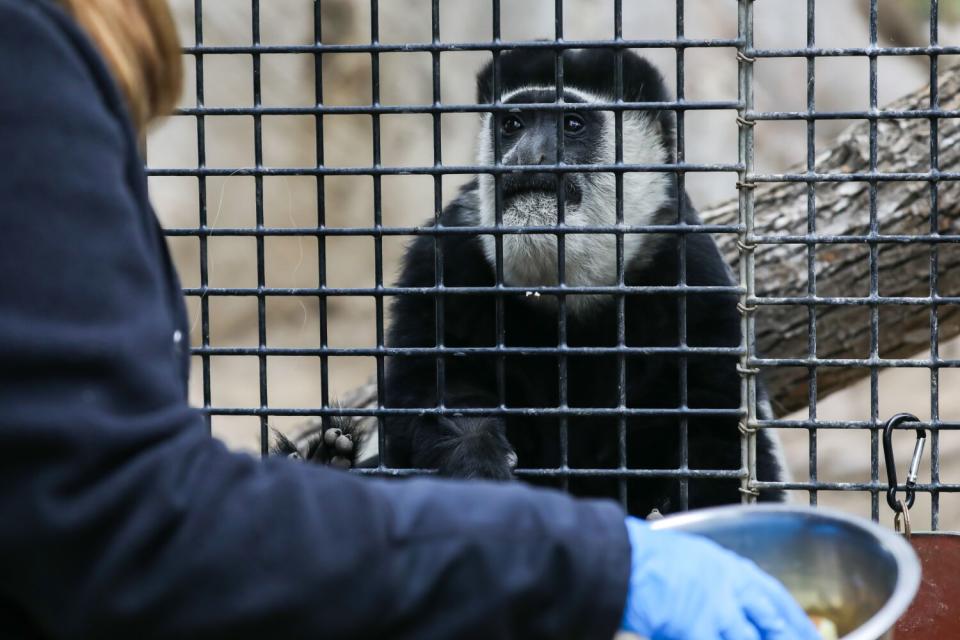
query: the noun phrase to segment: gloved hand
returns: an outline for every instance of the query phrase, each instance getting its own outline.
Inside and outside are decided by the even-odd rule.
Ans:
[[[626,524],[632,549],[632,567],[626,606],[621,629],[656,640],[821,640],[809,619],[781,584],[749,561],[700,536],[665,530],[652,530],[646,522],[628,516]]]

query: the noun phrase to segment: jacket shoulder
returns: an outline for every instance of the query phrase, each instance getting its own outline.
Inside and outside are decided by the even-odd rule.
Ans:
[[[111,73],[94,44],[71,16],[50,0],[0,0],[0,98],[0,113],[4,118],[41,109],[32,116],[43,115],[47,107],[57,112],[62,112],[64,102],[94,101],[107,107],[113,117],[124,125],[126,135],[133,135],[124,99]]]

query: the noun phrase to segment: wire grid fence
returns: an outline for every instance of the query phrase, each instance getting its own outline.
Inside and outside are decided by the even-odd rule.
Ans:
[[[960,49],[938,45],[938,0],[930,0],[930,45],[922,47],[881,47],[878,43],[878,0],[869,0],[869,47],[818,48],[815,36],[816,0],[807,0],[806,47],[791,49],[754,48],[753,0],[737,0],[738,37],[695,39],[684,36],[685,0],[676,0],[675,38],[638,40],[623,38],[623,0],[615,0],[612,40],[565,40],[564,2],[555,0],[555,38],[543,41],[502,40],[500,0],[492,0],[492,38],[488,41],[445,43],[440,34],[441,1],[431,0],[431,41],[426,43],[380,43],[379,0],[370,0],[370,42],[366,44],[325,44],[322,31],[321,0],[314,1],[314,43],[305,45],[264,45],[260,37],[260,0],[251,0],[253,38],[249,45],[212,46],[203,44],[203,0],[194,0],[195,44],[183,50],[196,64],[196,106],[179,110],[178,115],[196,118],[197,167],[148,170],[149,175],[197,178],[199,219],[197,227],[167,229],[168,237],[195,237],[199,244],[199,286],[184,288],[185,295],[199,299],[201,342],[192,349],[201,364],[204,412],[209,416],[253,416],[259,419],[261,454],[268,454],[269,420],[277,416],[384,416],[406,412],[468,413],[472,410],[426,407],[419,411],[384,407],[385,358],[418,351],[385,347],[384,300],[392,296],[434,294],[438,320],[436,353],[438,388],[444,388],[444,335],[441,288],[448,293],[471,293],[443,288],[440,234],[483,233],[495,236],[497,283],[503,282],[500,176],[507,171],[501,165],[498,133],[495,166],[444,165],[440,118],[445,113],[496,113],[508,109],[496,99],[493,104],[451,104],[441,101],[441,55],[453,51],[490,52],[494,62],[494,95],[499,97],[499,55],[516,47],[555,51],[558,103],[563,89],[562,50],[595,48],[675,50],[677,98],[664,104],[623,102],[622,61],[618,59],[617,101],[576,106],[580,109],[612,112],[616,123],[616,162],[611,165],[554,165],[535,169],[558,172],[561,181],[570,172],[604,171],[615,174],[617,186],[617,225],[599,229],[565,226],[562,196],[557,226],[524,230],[557,236],[560,286],[538,289],[558,296],[560,306],[557,349],[560,404],[557,409],[510,409],[503,406],[504,356],[512,351],[504,341],[502,298],[498,300],[497,354],[501,408],[475,410],[479,414],[541,413],[559,416],[562,463],[559,469],[518,469],[519,477],[546,475],[565,479],[581,473],[619,477],[621,499],[626,500],[625,479],[647,473],[687,479],[695,477],[740,478],[745,502],[754,500],[760,488],[806,491],[813,505],[821,491],[868,492],[874,519],[880,518],[880,495],[889,487],[880,474],[880,435],[885,417],[879,414],[879,317],[881,305],[903,303],[880,295],[878,250],[880,243],[877,197],[878,182],[907,180],[929,183],[930,223],[930,292],[921,302],[930,307],[930,358],[910,365],[930,368],[930,420],[920,424],[930,432],[930,482],[914,486],[931,497],[931,527],[938,529],[941,492],[960,492],[960,484],[943,483],[940,476],[939,430],[960,428],[959,424],[939,420],[939,369],[960,364],[939,357],[937,306],[951,301],[939,295],[937,284],[939,243],[960,241],[960,237],[938,233],[938,183],[959,177],[939,169],[939,120],[957,115],[939,109],[938,56],[959,53]],[[686,296],[710,294],[686,284],[685,237],[692,233],[735,234],[740,252],[738,285],[724,290],[739,295],[743,338],[740,347],[723,352],[739,355],[743,397],[739,409],[711,411],[736,415],[742,421],[741,469],[734,471],[689,470],[685,448],[677,470],[638,470],[626,468],[625,417],[668,411],[679,417],[682,443],[686,443],[687,417],[699,411],[686,406],[686,356],[711,350],[686,345]],[[676,295],[680,318],[679,345],[681,406],[674,410],[627,409],[623,398],[626,353],[642,353],[644,349],[625,346],[624,299],[633,290],[624,284],[624,234],[654,232],[678,234],[681,281],[666,290]],[[619,409],[567,408],[566,357],[577,350],[566,346],[565,293],[606,293],[618,299],[618,362],[621,396]],[[737,224],[630,227],[623,223],[623,174],[639,170],[675,173],[681,199],[687,173],[718,172],[738,175],[739,213]],[[497,223],[494,227],[466,229],[384,226],[382,177],[398,175],[432,176],[434,216],[443,210],[443,176],[492,173],[497,183]],[[877,64],[879,56],[928,56],[930,64],[929,110],[885,114],[878,109]],[[868,245],[870,277],[868,298],[828,298],[817,295],[816,252],[818,244],[840,240]],[[869,62],[869,110],[818,113],[814,97],[818,57],[865,57]],[[817,421],[817,379],[820,366],[850,366],[870,369],[870,421]],[[882,173],[877,170],[878,122],[885,117],[930,119],[930,171],[922,173]],[[817,357],[817,306],[852,303],[869,309],[870,351],[866,359],[831,361]],[[824,119],[864,119],[869,122],[870,171],[842,174],[816,172],[816,123]],[[618,282],[614,287],[572,287],[564,284],[564,238],[568,233],[601,232],[616,234]],[[870,227],[867,235],[837,239],[817,233],[817,183],[863,181],[869,187]],[[676,119],[675,162],[659,165],[631,165],[623,162],[623,112],[636,109],[673,111]],[[612,415],[619,417],[620,469],[571,469],[567,464],[567,418],[573,415]],[[870,482],[826,482],[817,477],[817,429],[869,429],[871,474]],[[737,163],[692,163],[685,160],[685,114],[692,110],[735,110],[740,144]],[[754,253],[758,245],[792,243],[806,246],[808,269],[806,298],[765,298],[756,295]],[[759,183],[792,182],[806,185],[807,234],[799,237],[761,236],[754,230],[755,189]],[[698,48],[729,48],[737,51],[739,91],[737,100],[692,101],[685,98],[684,54]],[[756,432],[761,429],[806,429],[809,434],[809,477],[806,481],[764,482],[757,479]],[[757,60],[772,58],[806,59],[806,111],[756,111],[752,73]],[[803,358],[766,358],[755,353],[755,311],[764,305],[801,305],[807,308],[808,354]],[[314,58],[315,105],[301,107],[263,105],[261,87],[262,55],[307,54]],[[388,285],[384,278],[383,239],[389,236],[434,235],[437,279],[434,288],[410,290]],[[429,166],[394,168],[381,164],[381,116],[392,114],[427,114],[433,121],[433,163]],[[316,124],[316,165],[285,168],[264,167],[262,119],[274,115],[312,116]],[[798,121],[806,124],[806,172],[790,174],[757,173],[754,166],[754,127],[759,121]],[[264,178],[272,176],[314,176],[319,217],[315,228],[267,227],[264,215]],[[432,104],[385,105],[380,102],[380,55],[397,52],[430,53],[432,65]],[[265,276],[265,238],[292,235],[316,239],[319,257],[316,288],[269,288]],[[761,419],[757,410],[757,378],[766,367],[799,366],[808,369],[808,416],[807,420]],[[280,296],[313,297],[319,306],[318,346],[307,348],[274,347],[267,344],[266,302]],[[321,383],[315,408],[291,408],[272,405],[268,396],[268,357],[311,356],[320,360]],[[249,56],[252,60],[253,106],[207,107],[204,100],[204,57],[212,55]],[[372,165],[368,167],[331,167],[324,163],[324,118],[333,115],[368,115],[372,124]],[[370,105],[328,105],[323,98],[323,55],[341,53],[369,54],[372,77]],[[371,348],[342,348],[329,346],[328,297],[365,295],[375,301],[376,345]],[[253,119],[254,166],[232,169],[207,167],[206,118],[212,116],[248,117]],[[209,284],[208,241],[217,236],[253,237],[256,244],[256,288],[214,287]],[[363,288],[327,286],[326,239],[344,236],[369,237],[374,243],[375,285]],[[244,408],[215,407],[211,392],[211,357],[256,357],[259,369],[259,406]],[[373,221],[369,226],[333,227],[326,225],[325,179],[330,176],[369,176],[373,184]],[[252,229],[211,227],[207,179],[219,176],[250,176],[255,183],[255,225]],[[369,409],[341,408],[331,403],[329,358],[341,356],[373,357],[376,363],[377,406]],[[258,345],[249,347],[210,345],[210,300],[221,295],[257,300]],[[424,471],[381,467],[373,473],[400,475]],[[522,105],[542,110],[570,110],[570,104]],[[558,157],[562,157],[563,133],[558,125]],[[517,291],[498,283],[498,295]],[[385,445],[383,428],[378,433],[381,452]]]

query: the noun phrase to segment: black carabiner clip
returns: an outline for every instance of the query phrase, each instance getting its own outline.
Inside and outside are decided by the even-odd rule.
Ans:
[[[892,434],[894,429],[902,423],[919,423],[920,421],[916,416],[906,413],[901,413],[895,415],[886,422],[883,431],[883,448],[888,480],[887,501],[890,508],[896,513],[902,513],[906,509],[912,508],[915,501],[915,486],[926,439],[926,430],[921,427],[916,427],[917,440],[908,473],[905,492],[905,501],[899,501],[896,496],[898,485],[896,466],[892,444]]]

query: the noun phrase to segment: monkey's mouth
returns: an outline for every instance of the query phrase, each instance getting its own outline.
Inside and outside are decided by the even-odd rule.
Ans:
[[[529,196],[555,200],[561,195],[558,188],[559,175],[544,173],[517,173],[515,174],[505,174],[501,180],[502,196],[506,202],[521,196]],[[567,176],[564,180],[562,195],[565,206],[575,206],[580,204],[582,200],[582,189],[572,176]]]

